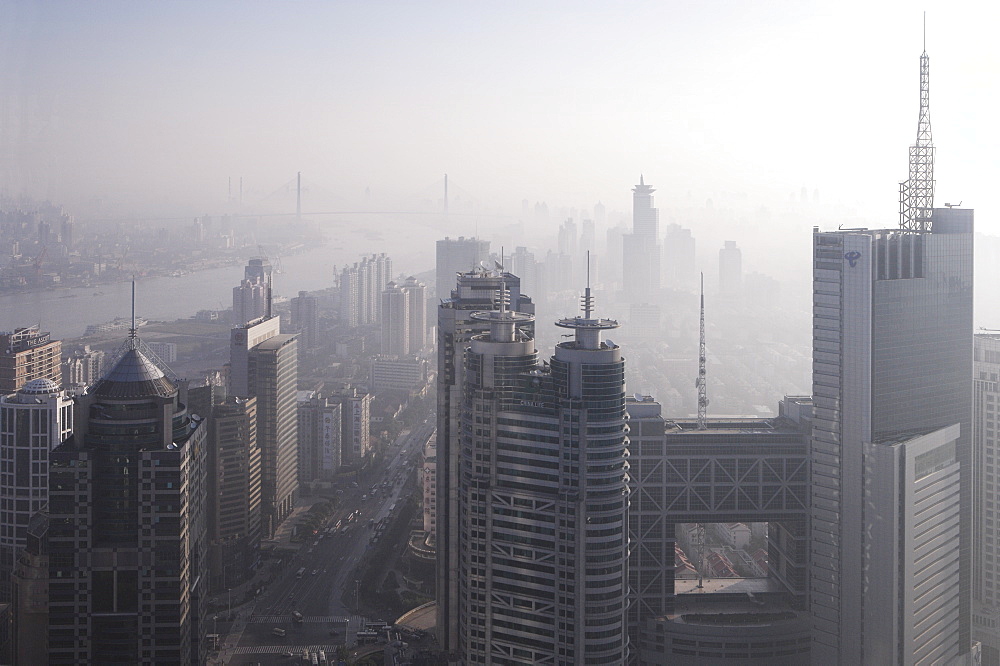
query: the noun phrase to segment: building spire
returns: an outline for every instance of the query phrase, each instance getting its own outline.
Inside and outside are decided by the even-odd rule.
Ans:
[[[707,371],[705,319],[704,280],[703,273],[701,273],[700,308],[700,331],[699,354],[699,373],[696,383],[698,394],[697,426],[699,430],[707,430],[707,408],[708,404],[706,378]]]
[[[129,338],[131,346],[134,348],[135,342],[134,342],[137,337],[137,331],[135,309],[135,281],[134,276],[131,282],[131,323],[129,331]]]
[[[929,57],[926,51],[926,14],[924,20],[924,50],[920,57],[920,100],[916,143],[909,148],[909,172],[907,181],[900,183],[899,198],[900,227],[904,229],[917,230],[930,230],[933,211],[935,182],[934,177],[934,153],[929,108]]]

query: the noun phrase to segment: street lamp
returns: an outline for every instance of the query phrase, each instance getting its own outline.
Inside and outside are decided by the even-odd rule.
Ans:
[[[228,614],[230,621],[232,618],[232,607],[231,588],[227,588],[228,598]]]

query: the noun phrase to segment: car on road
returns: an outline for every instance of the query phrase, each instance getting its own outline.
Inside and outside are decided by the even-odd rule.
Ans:
[[[312,575],[317,575],[318,573],[318,569],[314,569],[313,571],[312,569]]]

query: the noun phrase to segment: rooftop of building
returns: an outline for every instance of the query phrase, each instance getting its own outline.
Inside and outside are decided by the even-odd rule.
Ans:
[[[272,351],[279,350],[291,341],[295,339],[297,336],[293,334],[278,334],[256,345],[253,349],[264,351]]]
[[[92,388],[90,392],[96,395],[108,398],[125,399],[151,396],[170,397],[176,393],[177,389],[173,382],[167,378],[162,370],[135,345],[126,350],[111,369]]]

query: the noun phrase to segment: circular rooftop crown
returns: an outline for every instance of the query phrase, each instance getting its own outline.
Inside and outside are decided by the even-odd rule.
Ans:
[[[161,369],[157,366],[137,348],[131,348],[126,351],[112,369],[94,385],[90,392],[100,396],[112,398],[131,398],[151,396],[170,397],[176,392],[176,387],[165,375]]]
[[[37,378],[25,383],[19,392],[23,394],[38,395],[44,395],[56,393],[60,392],[60,385],[50,379],[44,378]]]

